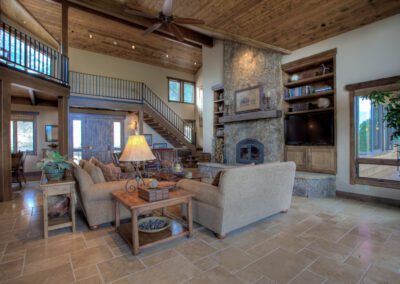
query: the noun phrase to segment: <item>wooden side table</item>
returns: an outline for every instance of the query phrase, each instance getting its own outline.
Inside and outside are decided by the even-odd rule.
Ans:
[[[193,233],[192,208],[192,193],[177,189],[169,193],[169,198],[167,199],[153,202],[148,202],[138,196],[138,192],[128,193],[124,191],[114,191],[112,194],[115,201],[115,214],[116,230],[131,247],[134,255],[139,254],[141,248],[145,248],[171,240],[185,236],[191,237]],[[180,204],[187,204],[187,223],[184,225],[176,220],[172,220],[171,228],[158,233],[141,233],[138,229],[138,218],[140,214],[157,209],[162,209],[163,215],[167,215],[166,208],[169,206],[179,205]],[[131,223],[128,223],[120,225],[120,204],[131,212]]]
[[[43,209],[44,231],[44,238],[48,238],[48,233],[50,230],[54,230],[67,227],[72,227],[72,231],[75,232],[76,231],[75,224],[75,182],[73,178],[70,177],[60,181],[46,181],[43,177],[40,185],[43,195]],[[59,195],[68,195],[70,199],[70,207],[69,214],[66,216],[54,218],[48,218],[48,196],[55,196]]]

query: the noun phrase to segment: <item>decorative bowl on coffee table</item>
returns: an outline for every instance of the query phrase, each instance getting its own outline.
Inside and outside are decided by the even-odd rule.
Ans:
[[[147,233],[157,233],[163,231],[167,229],[171,226],[171,219],[166,217],[160,216],[156,216],[152,217],[147,217],[143,218],[138,221],[138,229],[140,232]]]

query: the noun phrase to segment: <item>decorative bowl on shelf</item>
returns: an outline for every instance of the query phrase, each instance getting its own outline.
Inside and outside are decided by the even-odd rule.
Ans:
[[[171,226],[171,219],[166,217],[160,216],[157,216],[153,217],[147,217],[143,218],[138,221],[138,229],[140,232],[149,233],[157,233],[163,231],[167,229]]]

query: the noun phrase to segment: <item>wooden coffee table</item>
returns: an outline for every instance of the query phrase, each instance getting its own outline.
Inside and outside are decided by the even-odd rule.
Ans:
[[[131,245],[134,256],[140,253],[140,249],[145,248],[184,236],[191,237],[193,232],[192,209],[192,193],[177,189],[169,192],[169,198],[164,200],[152,202],[148,202],[140,198],[137,191],[130,193],[123,191],[116,191],[112,193],[115,201],[115,214],[116,230],[129,245]],[[170,228],[158,233],[143,233],[138,231],[138,216],[143,213],[158,209],[162,209],[163,215],[167,215],[167,206],[181,205],[179,204],[187,204],[187,211],[186,226],[175,220],[173,220]],[[120,203],[131,212],[131,223],[120,224]]]

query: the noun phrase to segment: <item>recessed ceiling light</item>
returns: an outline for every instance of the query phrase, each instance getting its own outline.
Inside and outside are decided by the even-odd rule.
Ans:
[[[28,22],[25,20],[24,19],[23,24],[26,24]]]
[[[89,34],[89,38],[92,39],[93,37],[93,35],[91,34]]]
[[[119,44],[115,41],[113,41],[113,44],[115,45]]]
[[[197,62],[194,62],[194,65],[197,65]]]
[[[131,47],[133,49],[135,49],[135,45],[133,43]]]
[[[167,58],[169,58],[169,55],[167,54],[164,56]]]

